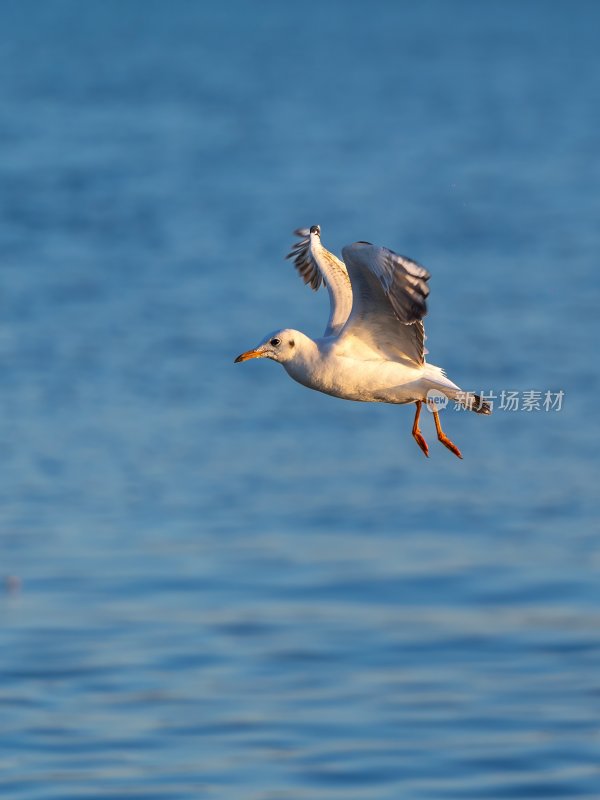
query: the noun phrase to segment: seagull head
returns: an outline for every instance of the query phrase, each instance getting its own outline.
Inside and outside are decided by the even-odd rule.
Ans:
[[[320,237],[321,230],[319,225],[314,225],[310,227],[310,234],[313,235]]]
[[[298,341],[301,337],[305,338],[300,332],[290,329],[283,329],[267,335],[258,346],[241,354],[236,358],[234,364],[256,358],[267,358],[282,363],[288,362],[292,360],[296,354],[296,346]]]

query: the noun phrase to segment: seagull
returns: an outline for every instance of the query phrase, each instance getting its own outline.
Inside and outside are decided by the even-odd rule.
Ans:
[[[343,262],[322,245],[320,225],[293,231],[299,238],[286,258],[292,258],[302,279],[316,292],[322,284],[329,290],[330,314],[323,336],[314,340],[299,331],[286,328],[270,333],[254,348],[239,355],[235,363],[257,358],[267,358],[280,363],[293,379],[306,387],[347,400],[417,405],[411,434],[427,458],[430,450],[418,426],[423,402],[432,410],[439,442],[461,459],[461,452],[442,430],[438,408],[453,400],[462,407],[480,414],[491,414],[491,406],[474,393],[463,391],[447,377],[443,369],[426,362],[425,335],[423,319],[427,312],[429,272],[420,264],[387,248],[360,241],[342,248]]]

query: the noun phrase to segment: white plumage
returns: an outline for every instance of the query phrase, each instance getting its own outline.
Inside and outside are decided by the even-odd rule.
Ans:
[[[428,281],[431,276],[423,266],[386,248],[359,241],[342,249],[342,262],[322,245],[319,225],[295,231],[300,238],[289,254],[304,281],[316,291],[324,282],[329,294],[331,311],[323,337],[314,340],[297,330],[285,329],[268,334],[257,347],[239,355],[235,362],[262,357],[280,362],[292,378],[305,386],[340,398],[364,402],[415,403],[417,407],[412,434],[423,451],[428,456],[428,448],[418,426],[421,404],[426,402],[429,390],[436,390],[473,411],[489,415],[491,409],[476,395],[463,391],[447,377],[441,368],[427,363],[425,358],[423,318],[427,312]],[[442,431],[438,413],[435,409],[434,416],[439,440],[460,458],[461,453]]]

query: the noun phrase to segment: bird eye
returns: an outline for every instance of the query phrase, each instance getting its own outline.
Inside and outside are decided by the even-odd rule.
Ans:
[[[271,346],[276,347],[278,347],[280,344],[280,339],[276,338],[272,338],[270,341]]]

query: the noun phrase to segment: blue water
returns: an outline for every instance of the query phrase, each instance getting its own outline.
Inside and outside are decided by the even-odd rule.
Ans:
[[[600,572],[597,319],[600,300],[600,112],[599,5],[592,3],[220,3],[3,3],[0,31],[0,611],[0,797],[18,800],[128,798],[260,800],[599,798],[600,794]],[[233,358],[281,325],[320,335],[327,315],[326,294],[312,295],[284,260],[293,228],[315,223],[333,251],[359,238],[385,245],[425,263],[432,273],[428,335],[429,359],[470,390],[565,391],[561,412],[495,412],[492,417],[446,411],[444,427],[465,455],[461,462],[436,442],[431,418],[422,420],[432,457],[425,460],[411,436],[412,408],[345,403],[298,387],[272,362],[233,365]]]

